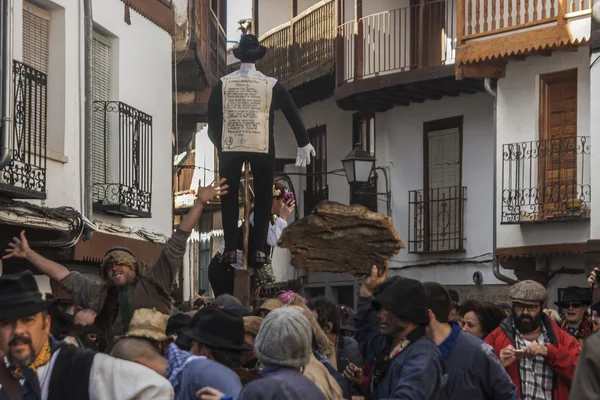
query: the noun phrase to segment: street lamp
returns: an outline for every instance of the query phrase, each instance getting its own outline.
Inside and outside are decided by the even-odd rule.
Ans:
[[[358,183],[366,183],[370,181],[371,175],[375,165],[375,158],[369,153],[363,149],[361,144],[356,144],[353,150],[346,155],[342,162],[348,182],[349,184]]]

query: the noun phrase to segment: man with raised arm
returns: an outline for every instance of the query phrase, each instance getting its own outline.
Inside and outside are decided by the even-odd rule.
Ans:
[[[75,303],[85,308],[93,308],[98,314],[94,323],[106,333],[104,343],[100,343],[100,350],[107,352],[112,348],[116,336],[127,332],[131,317],[136,309],[143,308],[155,309],[163,314],[170,314],[171,304],[170,291],[177,273],[183,261],[187,239],[199,220],[206,203],[217,196],[226,194],[228,186],[224,184],[226,179],[221,179],[218,186],[210,186],[199,189],[196,203],[182,220],[178,228],[164,246],[157,261],[149,267],[136,258],[132,251],[123,247],[112,248],[107,251],[101,266],[101,272],[104,282],[99,283],[77,272],[71,272],[64,266],[45,258],[30,248],[24,232],[18,238],[14,237],[3,259],[18,258],[27,260],[42,272],[58,282],[73,295]]]

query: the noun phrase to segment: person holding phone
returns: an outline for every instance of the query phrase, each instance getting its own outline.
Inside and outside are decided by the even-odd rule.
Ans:
[[[563,330],[543,312],[547,297],[547,292],[544,286],[532,280],[525,280],[517,283],[511,287],[509,294],[512,304],[512,314],[502,322],[500,326],[493,331],[486,337],[485,342],[492,347],[517,388],[519,397],[534,400],[568,400],[576,364],[580,358],[581,346],[576,339]]]
[[[273,185],[273,195],[271,209],[271,219],[267,237],[268,253],[272,254],[272,248],[276,246],[280,236],[288,224],[287,220],[290,215],[295,209],[295,200],[294,193],[290,191],[280,182],[276,181]],[[243,231],[243,225],[239,230],[239,242],[237,254],[237,262],[230,264],[220,262],[221,256],[224,250],[224,245],[220,249],[210,262],[208,272],[208,278],[214,293],[215,298],[222,294],[233,294],[235,269],[240,269],[242,265]],[[249,215],[250,225],[250,231],[249,246],[250,250],[254,248],[253,236],[254,238],[255,215],[252,210]],[[251,268],[251,275],[254,271]]]

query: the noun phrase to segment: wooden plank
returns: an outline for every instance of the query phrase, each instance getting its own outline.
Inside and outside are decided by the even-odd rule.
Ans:
[[[456,79],[471,78],[501,78],[505,76],[505,67],[508,61],[504,60],[498,60],[500,61],[478,63],[462,64],[456,64]]]
[[[463,43],[463,39],[465,32],[465,0],[457,0],[457,25],[456,36],[457,46],[459,46]]]
[[[568,243],[556,244],[540,245],[516,247],[504,248],[496,248],[496,255],[499,257],[509,258],[514,257],[524,257],[522,256],[534,257],[538,255],[567,254],[577,255],[584,254],[586,242],[581,242],[579,243]]]

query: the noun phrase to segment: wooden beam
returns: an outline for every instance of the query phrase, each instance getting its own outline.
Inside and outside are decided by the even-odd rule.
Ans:
[[[511,56],[510,59],[516,61],[525,61],[527,57],[524,55],[513,55],[515,56]]]
[[[498,61],[464,64],[456,64],[456,79],[471,78],[493,78],[497,79],[505,76],[505,68],[507,61],[505,60],[498,60]]]
[[[290,20],[294,19],[298,14],[298,0],[290,0],[291,4],[291,18]]]

